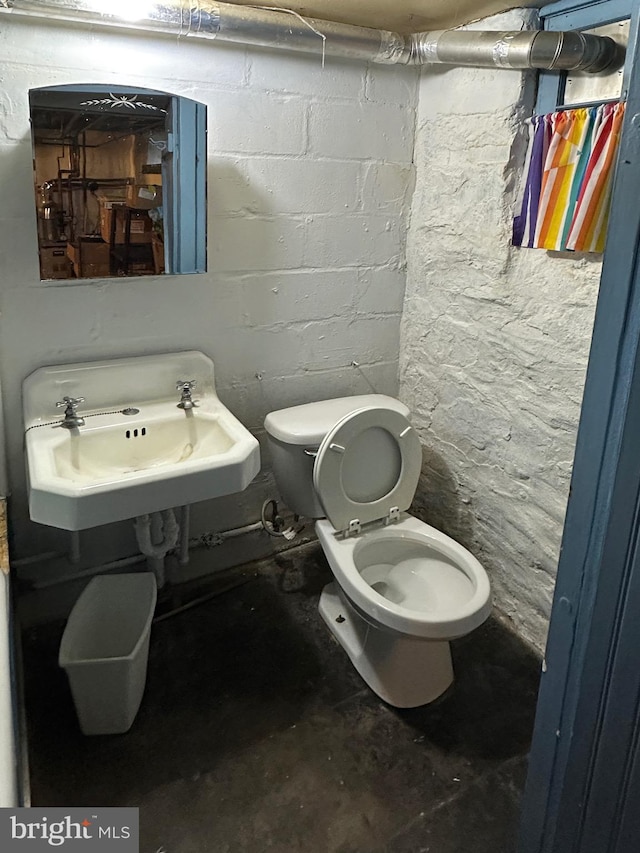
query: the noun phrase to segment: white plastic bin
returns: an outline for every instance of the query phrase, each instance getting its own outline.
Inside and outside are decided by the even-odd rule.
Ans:
[[[78,599],[70,615],[62,638],[59,655],[59,665],[66,670],[81,730],[85,735],[114,734],[126,732],[132,725],[140,705],[145,687],[151,625],[155,608],[157,593],[155,576],[151,572],[145,573],[100,576],[92,579]]]

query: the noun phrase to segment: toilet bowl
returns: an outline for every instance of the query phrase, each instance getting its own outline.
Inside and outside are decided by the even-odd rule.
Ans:
[[[417,435],[407,419],[408,410],[398,401],[380,394],[318,402],[270,413],[265,422],[276,479],[290,508],[302,514],[300,506],[310,509],[316,520],[316,532],[336,581],[323,589],[319,606],[320,614],[367,684],[384,700],[397,707],[414,707],[433,701],[453,683],[453,673],[449,641],[468,633],[485,621],[491,609],[489,580],[481,564],[456,541],[406,512],[415,494],[421,467],[421,446]]]

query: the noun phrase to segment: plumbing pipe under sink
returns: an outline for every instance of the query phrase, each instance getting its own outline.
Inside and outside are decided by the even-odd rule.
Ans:
[[[235,528],[219,531],[214,534],[205,534],[189,539],[189,506],[182,506],[180,510],[180,520],[177,544],[179,564],[185,567],[189,562],[189,547],[205,547],[210,548],[221,544],[226,540],[262,530],[271,536],[282,537],[291,541],[302,530],[302,526],[286,529],[294,533],[284,536],[283,532],[274,532],[269,521],[265,522],[263,505],[263,517],[260,521],[254,522]],[[150,558],[144,553],[114,560],[105,564],[88,568],[57,577],[30,581],[30,587],[35,590],[46,589],[112,571],[126,569]],[[70,556],[61,552],[52,551],[15,560],[15,566],[25,566]]]
[[[147,556],[149,569],[155,574],[158,588],[161,589],[165,583],[165,555],[176,546],[179,534],[179,527],[172,509],[162,511],[143,515],[136,518],[135,523],[136,536],[138,545],[142,553]]]

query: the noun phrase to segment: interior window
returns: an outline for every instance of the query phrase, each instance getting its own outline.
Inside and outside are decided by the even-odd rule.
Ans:
[[[41,279],[77,279],[203,272],[206,267],[206,114],[204,105],[162,92],[120,87],[63,86],[37,89],[30,91],[30,113],[34,159],[34,187],[38,226],[38,248]]]

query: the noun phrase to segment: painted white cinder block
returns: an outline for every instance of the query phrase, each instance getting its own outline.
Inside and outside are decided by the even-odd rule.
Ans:
[[[324,103],[311,104],[309,126],[309,145],[312,153],[323,157],[389,160],[402,163],[411,162],[413,149],[413,122],[405,106],[365,102],[356,104],[328,105]],[[334,119],[338,121],[341,129],[339,133],[335,133]]]
[[[211,191],[216,212],[224,213],[253,213],[259,215],[350,212],[357,209],[359,201],[360,164],[352,162],[328,161],[312,161],[305,159],[251,157],[239,162],[236,157],[233,161],[217,159],[212,169],[213,184]],[[221,170],[228,178],[222,181],[222,195],[220,199],[217,175]]]
[[[359,283],[356,293],[356,309],[358,313],[375,314],[397,314],[401,306],[404,289],[402,285],[405,275],[402,269],[381,268],[377,269],[358,269],[358,279]]]
[[[220,398],[261,438],[263,418],[269,410],[332,396],[367,392],[373,388],[396,394],[407,204],[413,184],[412,150],[418,85],[416,71],[327,59],[323,70],[320,58],[186,39],[154,38],[4,17],[0,34],[0,180],[0,368],[5,406],[15,558],[68,545],[65,534],[28,522],[22,442],[21,383],[26,375],[41,365],[183,349],[200,349],[214,360]],[[202,100],[208,106],[209,185],[208,273],[198,276],[154,277],[75,283],[39,282],[27,91],[38,86],[88,82],[148,87]],[[265,457],[265,469],[246,493],[193,508],[194,534],[255,521],[264,498],[275,492]],[[82,533],[83,559],[98,564],[136,551],[130,524]],[[274,543],[258,539],[211,556],[216,568],[272,549]],[[314,147],[309,136],[313,114]]]
[[[378,209],[385,214],[402,216],[410,209],[411,199],[414,187],[414,171],[412,166],[404,164],[393,164],[371,161],[361,164],[361,187],[360,194],[362,209]]]
[[[274,218],[237,216],[233,217],[219,217],[211,217],[208,242],[210,270],[222,272],[248,270],[267,270],[296,268],[302,265],[305,246],[305,233],[304,222],[300,219],[280,217]]]
[[[314,271],[298,270],[246,275],[236,280],[235,285],[240,298],[244,320],[249,327],[270,326],[309,321],[318,321],[356,312],[356,301],[360,289],[357,269],[344,269],[340,270]],[[395,313],[400,314],[401,305],[396,305]]]
[[[408,246],[408,275],[401,342],[401,397],[410,406],[424,446],[425,461],[416,506],[425,519],[444,529],[472,550],[489,570],[497,606],[507,614],[523,637],[542,650],[546,635],[600,272],[600,259],[509,247],[514,195],[523,161],[522,121],[532,111],[530,80],[525,74],[477,69],[423,70],[416,142],[416,184]],[[531,14],[515,11],[477,23],[480,29],[520,29]]]
[[[317,100],[345,99],[358,102],[364,95],[367,67],[364,63],[351,62],[333,57],[325,57],[324,67],[321,55],[313,56],[290,54],[286,58],[287,73],[282,75],[282,52],[274,50],[251,51],[248,75],[248,82],[252,90],[259,89],[265,92],[277,92],[308,95]],[[414,101],[405,101],[415,108],[417,96],[417,83],[412,79],[408,86],[413,90]],[[404,83],[395,81],[389,86],[392,91],[399,91]],[[374,73],[375,78],[380,76]]]
[[[365,87],[365,99],[371,101],[384,101],[397,105],[401,104],[406,106],[417,107],[418,99],[418,89],[416,81],[420,74],[420,69],[416,67],[411,69],[401,66],[390,66],[383,75],[371,72],[366,74]]]
[[[305,217],[306,231],[306,241],[304,255],[304,265],[308,267],[343,266],[380,266],[397,267],[404,260],[403,225],[399,218],[366,213],[351,216],[323,215]]]
[[[264,153],[283,155],[302,155],[306,147],[305,101],[296,97],[272,95],[241,88],[230,92],[218,92],[208,105],[210,144],[215,151],[223,152]]]
[[[33,200],[24,191],[24,187],[33,182],[33,172],[31,142],[30,140],[15,144],[0,144],[0,185],[3,195],[13,200],[12,207],[13,218],[27,220],[30,224],[35,221],[35,212]],[[31,228],[29,228],[29,238],[31,238]]]

